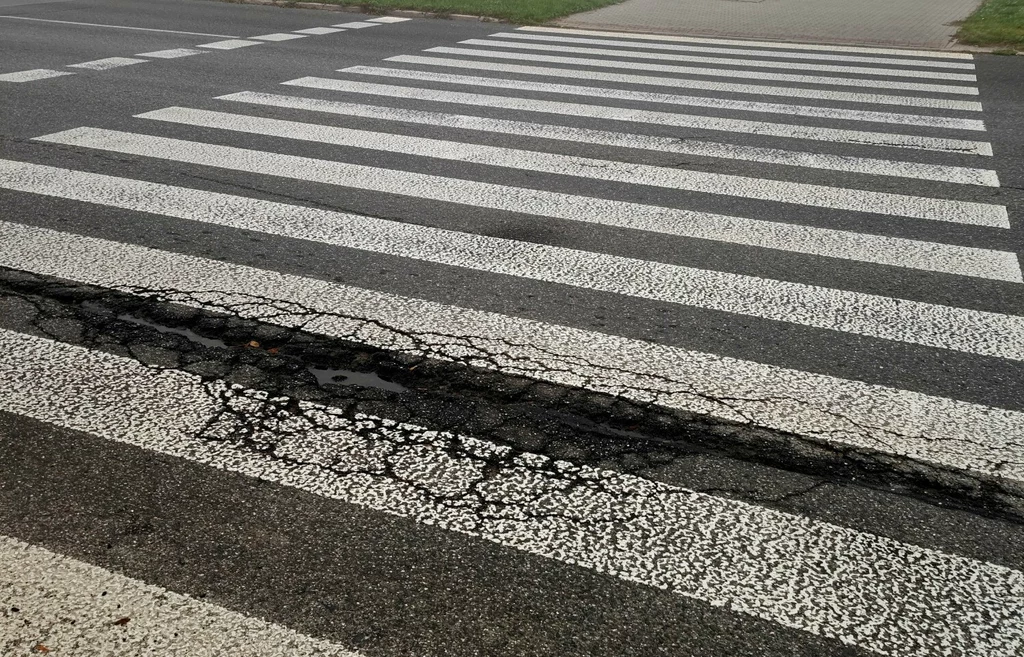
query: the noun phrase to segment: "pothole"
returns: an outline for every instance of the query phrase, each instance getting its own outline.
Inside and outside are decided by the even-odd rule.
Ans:
[[[338,368],[319,368],[307,364],[304,368],[313,375],[321,387],[329,384],[338,385],[346,385],[385,390],[395,392],[407,392],[408,388],[397,383],[385,380],[373,372],[363,372]],[[220,349],[229,349],[246,345],[231,345],[220,339],[205,337],[189,329],[162,324],[127,313],[122,313],[115,316],[118,320],[152,329],[162,334],[169,334],[181,336],[193,343]],[[90,310],[100,310],[101,306],[85,301],[81,306]]]

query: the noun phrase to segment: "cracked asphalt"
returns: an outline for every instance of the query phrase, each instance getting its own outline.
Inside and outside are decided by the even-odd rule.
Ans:
[[[662,126],[624,77],[612,98],[571,98],[493,66],[452,93],[431,72],[390,74],[401,88],[440,85],[439,89],[366,97],[358,86],[392,61],[508,29],[474,21],[414,20],[287,39],[27,82],[2,82],[12,70],[73,70],[72,63],[351,22],[367,23],[368,15],[194,1],[118,3],[111,0],[0,1],[0,426],[0,652],[105,655],[130,644],[136,654],[541,655],[1009,655],[1024,649],[1024,360],[1016,356],[1024,305],[1019,273],[1024,182],[1020,58],[975,57],[982,111],[955,117],[983,119],[994,156],[981,158],[948,145],[965,136],[932,110],[929,128],[836,122],[819,99],[800,115],[752,119],[788,122],[723,136],[715,120],[744,119],[742,93],[657,108],[672,119]],[[834,125],[898,135],[894,141],[798,142],[780,138],[795,123],[813,135],[829,135]],[[885,238],[894,250],[809,247],[821,230]],[[753,223],[709,228],[719,218],[748,218],[804,231],[738,236]],[[553,118],[535,105],[555,97],[580,103],[580,115]],[[690,273],[707,269],[729,284],[699,278],[693,298],[734,301],[680,302]],[[585,113],[604,102],[632,111],[633,123]],[[223,639],[189,640],[199,617]],[[946,147],[901,151],[921,134]],[[819,90],[798,82],[792,104]],[[695,228],[662,228],[693,213]],[[801,293],[770,297],[780,280]],[[884,90],[924,104],[924,92]],[[864,100],[853,113],[893,109]],[[900,255],[927,242],[934,253]],[[282,106],[266,91],[297,96]]]

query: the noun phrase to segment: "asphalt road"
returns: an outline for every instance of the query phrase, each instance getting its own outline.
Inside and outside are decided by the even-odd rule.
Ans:
[[[0,1],[0,642],[5,654],[152,654],[585,655],[1019,655],[1024,643],[1019,607],[1024,590],[1024,300],[1020,264],[1024,202],[1024,62],[1013,57],[586,34],[452,20],[381,21],[367,15],[205,2]]]

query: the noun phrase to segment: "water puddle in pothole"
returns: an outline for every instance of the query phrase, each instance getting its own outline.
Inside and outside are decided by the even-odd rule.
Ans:
[[[230,346],[222,340],[204,337],[188,329],[166,326],[153,322],[128,314],[121,314],[116,317],[119,320],[151,328],[163,334],[170,334],[179,335],[195,343],[210,347],[221,348],[227,348]]]
[[[382,389],[397,392],[405,392],[409,389],[399,384],[385,380],[374,373],[359,372],[341,369],[306,367],[314,375],[321,386],[328,384],[351,385]]]
[[[320,387],[327,384],[348,385],[380,389],[397,392],[405,392],[409,389],[399,384],[385,380],[373,372],[360,372],[342,369],[306,366],[307,370],[315,376]],[[119,320],[153,329],[162,334],[168,334],[179,335],[194,343],[216,348],[231,348],[228,344],[222,340],[202,336],[189,329],[167,326],[126,313],[115,316]],[[103,310],[102,306],[89,302],[85,302],[81,305],[87,309],[95,311]]]

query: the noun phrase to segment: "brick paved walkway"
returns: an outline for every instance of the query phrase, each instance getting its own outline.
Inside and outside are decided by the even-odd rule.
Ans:
[[[881,44],[933,48],[948,48],[956,28],[949,23],[965,19],[982,0],[627,0],[623,3],[572,16],[557,22],[564,26],[723,36],[831,43]]]

